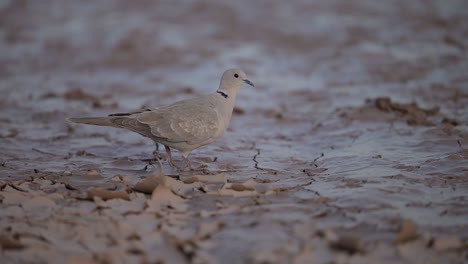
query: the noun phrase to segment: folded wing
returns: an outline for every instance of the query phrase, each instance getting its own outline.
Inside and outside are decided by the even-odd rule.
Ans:
[[[142,125],[150,128],[152,136],[172,143],[184,142],[188,144],[200,144],[210,139],[215,136],[220,125],[220,119],[213,107],[208,104],[195,104],[175,104],[170,106],[141,113],[135,115],[136,123],[132,123],[131,126],[141,128]]]

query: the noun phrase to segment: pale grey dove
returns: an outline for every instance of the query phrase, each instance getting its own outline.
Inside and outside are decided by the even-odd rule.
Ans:
[[[254,84],[247,79],[245,73],[238,69],[230,69],[223,73],[219,87],[217,91],[211,94],[197,97],[177,102],[167,106],[128,113],[122,113],[112,114],[106,117],[96,117],[68,118],[70,122],[102,126],[107,126],[128,129],[165,146],[169,164],[175,167],[171,154],[171,148],[179,150],[182,154],[188,166],[192,168],[188,158],[189,154],[195,149],[213,142],[222,137],[230,122],[235,102],[237,92],[242,85],[246,83],[252,86]]]

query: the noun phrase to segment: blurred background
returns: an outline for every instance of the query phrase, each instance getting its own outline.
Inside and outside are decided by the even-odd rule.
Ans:
[[[260,90],[291,91],[302,89],[314,90],[347,86],[373,86],[364,97],[380,93],[378,85],[406,84],[410,90],[420,81],[461,85],[465,82],[461,73],[466,72],[465,51],[467,28],[464,18],[466,14],[466,2],[462,0],[440,1],[388,1],[376,3],[372,1],[295,1],[287,3],[280,1],[241,1],[236,3],[227,1],[182,1],[175,3],[167,1],[106,1],[95,3],[84,1],[14,1],[2,0],[1,5],[2,43],[1,41],[2,79],[16,78],[33,95],[46,91],[68,88],[70,82],[99,93],[114,92],[116,97],[120,95],[114,86],[132,87],[135,92],[172,90],[197,87],[196,92],[211,92],[217,86],[220,73],[226,68],[236,66],[241,67],[260,84]],[[1,88],[8,93],[25,89],[17,83],[9,85],[3,82]],[[267,93],[257,93],[257,100],[273,101]]]

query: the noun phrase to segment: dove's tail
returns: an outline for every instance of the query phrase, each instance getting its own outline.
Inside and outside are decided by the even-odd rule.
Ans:
[[[84,117],[82,118],[67,118],[67,119],[69,122],[86,124],[100,126],[105,126],[118,127],[113,121],[114,118],[110,117]]]

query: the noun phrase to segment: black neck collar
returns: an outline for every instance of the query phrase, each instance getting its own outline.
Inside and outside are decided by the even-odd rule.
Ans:
[[[226,92],[221,91],[217,91],[217,93],[218,93],[225,98],[228,98],[228,94],[224,93]]]

